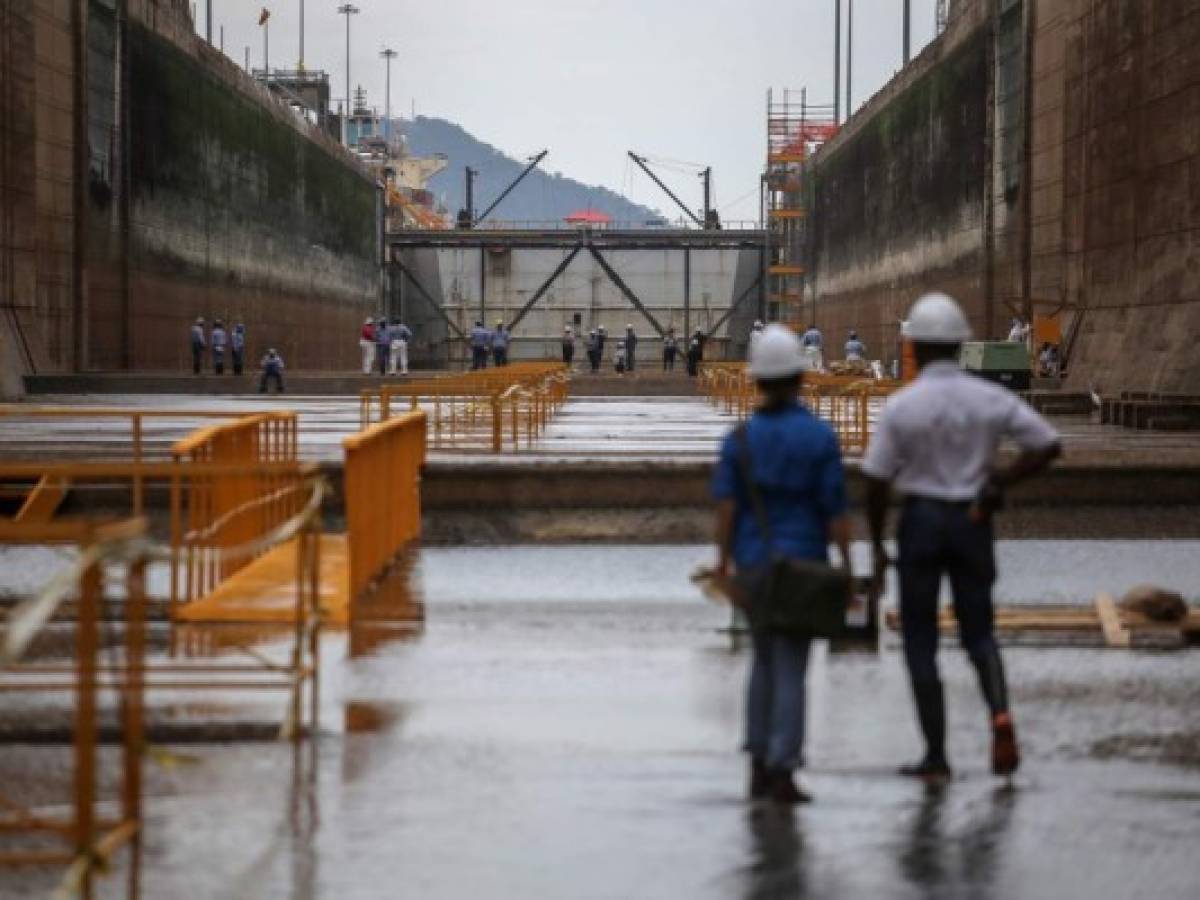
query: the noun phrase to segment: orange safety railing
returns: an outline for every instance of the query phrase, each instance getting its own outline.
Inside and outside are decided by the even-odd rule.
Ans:
[[[104,869],[119,850],[129,847],[128,896],[137,896],[142,836],[142,762],[144,750],[144,686],[146,634],[146,568],[149,557],[144,548],[145,521],[141,518],[124,521],[73,520],[31,524],[0,521],[0,545],[73,545],[79,554],[72,568],[40,595],[16,607],[5,623],[4,645],[0,653],[0,693],[37,691],[73,693],[73,758],[68,816],[47,812],[36,812],[0,795],[0,833],[49,836],[67,845],[61,849],[24,848],[0,851],[0,865],[69,865],[60,893],[92,897],[94,872]],[[103,700],[102,687],[110,687],[122,736],[117,805],[111,813],[99,808],[99,719]],[[21,661],[37,633],[69,596],[75,600],[74,664],[56,666]],[[114,647],[102,664],[100,634],[105,573],[116,561],[125,565],[125,601],[121,604],[124,641],[119,653]]]
[[[185,465],[171,484],[171,544],[178,550],[173,559],[171,577],[172,605],[205,596],[267,549],[265,543],[258,553],[228,554],[230,548],[252,546],[302,508],[313,468],[297,465],[263,468],[264,464],[297,464],[297,420],[294,412],[278,412],[253,415],[234,422],[209,426],[174,444],[172,458]],[[240,474],[209,477],[200,474],[204,465],[235,467]]]
[[[837,433],[843,452],[852,455],[865,454],[870,438],[871,424],[888,396],[900,387],[896,382],[865,379],[859,376],[806,373],[802,380],[801,399],[813,413],[831,424]],[[701,390],[723,413],[743,419],[750,415],[757,401],[757,387],[744,363],[722,362],[702,364],[699,381]]]
[[[427,417],[423,412],[416,411],[383,421],[345,439],[344,497],[349,545],[349,583],[352,617],[356,599],[387,570],[405,547],[419,537],[421,528],[420,471],[425,461]]]
[[[429,445],[435,448],[500,453],[509,448],[515,451],[524,443],[528,446],[541,435],[569,396],[569,374],[564,364],[525,362],[499,368],[431,378],[416,379],[363,391],[360,400],[360,422],[362,429],[403,411],[423,409],[429,417]]]

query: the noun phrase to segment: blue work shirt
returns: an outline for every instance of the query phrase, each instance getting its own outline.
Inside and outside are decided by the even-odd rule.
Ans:
[[[471,331],[470,336],[471,346],[475,349],[487,349],[491,346],[492,338],[492,333],[487,329],[481,326],[476,326]]]
[[[491,335],[492,349],[505,349],[509,346],[510,333],[503,329],[497,328]]]
[[[828,556],[828,526],[831,520],[847,512],[847,501],[841,453],[835,431],[799,404],[781,411],[756,412],[746,425],[754,479],[767,511],[775,552],[792,559],[826,560]],[[753,506],[742,479],[737,433],[731,433],[724,439],[712,480],[712,494],[717,501],[733,499],[736,503],[733,539],[733,559],[740,570],[766,565],[772,557],[756,520]]]

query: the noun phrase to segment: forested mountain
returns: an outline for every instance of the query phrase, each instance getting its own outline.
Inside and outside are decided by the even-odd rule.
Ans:
[[[484,211],[512,180],[518,176],[526,164],[477,139],[460,126],[442,119],[419,116],[414,120],[398,120],[398,127],[407,139],[410,151],[419,157],[443,152],[450,160],[449,166],[430,181],[429,188],[453,215],[463,206],[465,190],[464,167],[469,165],[480,173],[475,182],[475,204],[477,213]],[[661,220],[662,216],[656,211],[632,202],[608,188],[587,185],[543,168],[554,161],[552,153],[492,213],[491,219],[528,222],[556,221],[577,210],[592,209],[608,214],[615,222],[645,224]]]

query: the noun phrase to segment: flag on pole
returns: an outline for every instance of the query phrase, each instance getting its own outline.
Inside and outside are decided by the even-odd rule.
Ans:
[[[266,24],[270,16],[270,11],[264,6],[261,11],[258,23],[259,26],[262,26]]]

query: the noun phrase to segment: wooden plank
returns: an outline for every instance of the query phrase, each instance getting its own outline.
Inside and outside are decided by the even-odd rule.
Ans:
[[[1111,595],[1101,592],[1096,597],[1094,602],[1101,626],[1107,645],[1111,647],[1129,647],[1131,642],[1130,631],[1123,625],[1115,601]]]

